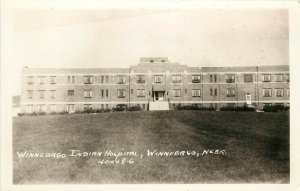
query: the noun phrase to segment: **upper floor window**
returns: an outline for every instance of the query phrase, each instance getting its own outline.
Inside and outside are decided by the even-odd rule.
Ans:
[[[106,76],[105,78],[106,80],[107,85],[109,82],[109,76]]]
[[[43,76],[39,76],[38,79],[38,83],[40,84],[44,84],[45,82],[45,77]]]
[[[276,98],[277,97],[283,97],[284,96],[284,92],[283,89],[275,89]]]
[[[137,78],[137,83],[141,84],[145,83],[145,76],[143,75],[138,75]]]
[[[268,89],[263,89],[263,97],[271,97],[272,95],[272,89],[270,88],[266,88]]]
[[[154,78],[155,83],[162,83],[162,77],[163,76],[159,75],[154,77],[155,79]]]
[[[210,96],[217,96],[217,89],[216,88],[214,89],[211,88],[210,91]]]
[[[38,98],[41,99],[45,98],[45,90],[38,90]]]
[[[92,76],[84,76],[84,84],[92,84],[93,83],[92,80]]]
[[[227,97],[235,97],[235,88],[228,88],[226,94]]]
[[[199,89],[192,89],[192,97],[201,97],[201,90]]]
[[[117,76],[117,83],[120,84],[125,84],[126,83],[126,79],[124,75],[120,76]]]
[[[145,97],[145,89],[138,89],[137,92],[137,97]]]
[[[74,90],[68,90],[67,93],[68,96],[73,96],[74,94]]]
[[[179,89],[174,89],[173,92],[173,97],[181,97],[181,90]]]
[[[210,78],[210,83],[216,83],[217,81],[217,75],[216,74],[212,74],[208,77]]]
[[[33,76],[28,76],[27,79],[27,81],[28,79],[27,84],[31,85],[35,82],[33,82],[34,78]]]
[[[28,99],[33,99],[33,90],[29,90],[27,91],[28,97]]]
[[[181,83],[181,76],[179,75],[173,75],[172,78],[172,82],[175,83]]]
[[[286,90],[286,94],[289,98],[290,96],[290,89],[288,87]]]
[[[252,83],[253,81],[253,75],[251,74],[245,74],[244,77],[244,82],[247,83]]]
[[[193,75],[192,78],[192,83],[201,83],[201,76],[199,75]]]
[[[286,81],[289,82],[290,82],[290,75],[288,74],[286,74]]]
[[[56,84],[56,76],[50,76],[50,84]]]
[[[262,81],[265,82],[271,82],[271,74],[263,74],[262,77]]]
[[[227,74],[226,77],[226,83],[235,83],[235,75],[233,74]]]
[[[125,98],[126,96],[125,92],[126,94],[126,90],[122,89],[118,89],[120,90],[117,90],[117,97],[120,98]]]
[[[275,77],[275,81],[278,82],[282,82],[283,80],[283,75],[281,74],[276,74]]]
[[[91,90],[84,90],[84,98],[92,98],[93,95],[93,91]]]
[[[50,90],[50,97],[51,99],[55,99],[56,97],[56,91],[54,90]]]
[[[74,84],[75,82],[75,76],[68,76],[68,83]]]

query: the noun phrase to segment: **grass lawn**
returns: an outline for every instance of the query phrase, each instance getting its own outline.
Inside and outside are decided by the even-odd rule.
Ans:
[[[81,114],[46,116],[32,116],[14,117],[13,122],[13,184],[44,184],[91,183],[95,184],[102,183],[289,183],[289,114],[284,112],[276,113],[232,112],[171,111],[156,111],[154,112],[129,112],[94,114]],[[69,157],[70,149],[75,149],[90,152],[94,151],[101,152],[108,150],[116,152],[122,149],[129,151],[136,151],[139,155],[143,154],[144,158],[134,157],[134,164],[97,164],[101,157],[90,156],[86,157]],[[225,149],[227,154],[223,155],[208,154],[197,157],[189,156],[147,157],[147,149],[162,151],[180,151],[193,150],[201,152],[206,149]],[[19,158],[17,154],[24,151],[36,153],[66,153],[66,158]]]

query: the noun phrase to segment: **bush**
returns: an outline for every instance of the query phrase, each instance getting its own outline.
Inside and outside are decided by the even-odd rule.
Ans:
[[[192,110],[207,111],[215,111],[216,109],[212,107],[199,107],[196,105],[186,105],[182,106],[180,105],[175,108],[178,110]]]
[[[128,108],[128,111],[138,111],[142,110],[140,106],[132,106]]]
[[[254,112],[257,110],[253,107],[244,106],[242,107],[233,107],[223,106],[225,107],[221,107],[220,110],[221,111],[239,111],[250,112]]]
[[[125,104],[118,104],[116,107],[112,108],[113,113],[114,112],[125,111],[127,110],[127,105]]]
[[[264,106],[263,109],[264,112],[278,112],[285,111],[289,111],[289,106],[279,105],[271,105],[269,106]]]

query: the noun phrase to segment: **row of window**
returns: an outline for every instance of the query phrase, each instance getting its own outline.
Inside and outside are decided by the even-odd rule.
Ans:
[[[227,88],[226,92],[226,96],[229,97],[235,97],[236,95],[236,89],[234,88]],[[272,97],[272,88],[264,88],[263,91],[263,97]],[[275,97],[283,97],[284,95],[284,89],[282,88],[275,88]],[[120,98],[126,98],[126,90],[124,89],[118,89],[117,92],[117,97]],[[84,90],[83,93],[83,97],[86,98],[92,98],[93,96],[93,91],[91,90]],[[192,97],[201,97],[201,90],[199,89],[192,89],[191,94],[192,92]],[[146,90],[144,89],[139,89],[135,92],[137,92],[137,97],[145,97],[146,95]],[[172,92],[173,97],[181,97],[181,90],[179,89],[173,89]],[[109,94],[108,89],[104,90],[101,90],[100,94],[102,98],[107,97],[108,99]],[[38,90],[38,98],[40,99],[44,99],[45,97],[45,90]],[[56,97],[56,91],[54,90],[49,90],[49,95],[51,99],[55,99]],[[210,89],[210,96],[217,96],[218,94],[218,89]],[[28,90],[28,99],[33,99],[33,95],[34,91],[32,90]],[[67,95],[70,96],[74,96],[75,94],[75,90],[67,90]],[[289,89],[286,89],[286,95],[290,97],[290,94]],[[133,88],[130,93],[133,94]],[[187,93],[187,89],[185,89],[185,93]],[[150,91],[149,94],[150,96]],[[167,94],[168,96],[168,91]]]
[[[226,74],[226,83],[235,83],[236,81],[236,75],[234,74]],[[244,82],[247,83],[252,83],[253,81],[253,74],[244,74]],[[202,82],[201,75],[192,75],[192,83],[200,83]],[[145,77],[145,75],[139,75],[138,74],[136,83],[140,84],[144,84],[146,82]],[[93,84],[93,76],[84,76],[84,84]],[[122,75],[123,76],[117,76],[117,83],[120,84],[125,84],[126,82],[126,76]],[[181,83],[181,75],[173,75],[172,78],[172,83]],[[262,81],[265,82],[271,82],[271,74],[263,74],[262,77]],[[157,83],[163,83],[163,76],[161,75],[155,75],[154,78],[154,82]],[[275,74],[274,81],[277,82],[283,82],[283,74]],[[109,83],[109,76],[101,76],[100,79],[100,84]],[[215,83],[219,80],[217,80],[217,75],[210,75],[209,78],[211,83]],[[38,84],[45,84],[45,76],[39,76],[38,79]],[[68,76],[68,83],[70,84],[74,84],[75,82],[75,76]],[[50,84],[56,84],[56,76],[50,76]],[[28,84],[32,85],[33,83],[34,77],[29,75],[28,80]],[[287,73],[286,77],[286,81],[289,82],[289,76]]]

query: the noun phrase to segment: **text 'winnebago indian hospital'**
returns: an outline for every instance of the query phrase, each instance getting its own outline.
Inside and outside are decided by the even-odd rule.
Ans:
[[[21,111],[27,113],[43,111],[48,113],[53,111],[57,112],[64,111],[72,112],[89,108],[98,109],[110,109],[120,104],[124,104],[128,107],[139,105],[144,110],[164,110],[173,109],[180,105],[197,105],[200,107],[213,107],[217,109],[224,106],[243,106],[246,104],[261,108],[266,105],[275,104],[280,104],[289,105],[289,65],[237,67],[190,67],[176,63],[170,62],[168,58],[160,57],[145,57],[140,59],[140,64],[127,68],[32,68],[24,67],[22,73]]]

